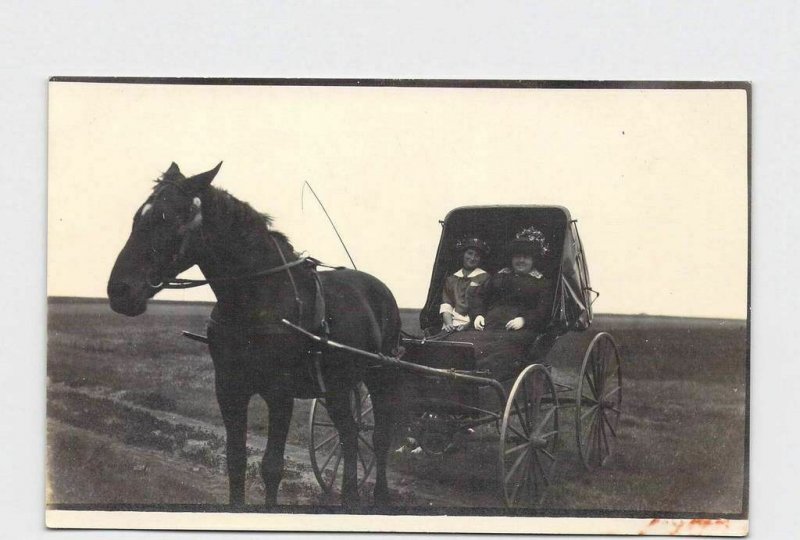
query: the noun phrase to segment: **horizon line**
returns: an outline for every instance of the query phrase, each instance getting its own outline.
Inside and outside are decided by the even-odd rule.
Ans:
[[[680,315],[652,314],[644,312],[638,313],[593,313],[597,316],[624,317],[638,316],[651,317],[681,319],[694,319],[713,320],[738,321],[747,322],[748,318],[712,316]],[[65,302],[86,303],[93,303],[108,302],[107,298],[103,297],[88,297],[57,295],[47,295],[47,301]],[[213,306],[216,302],[212,300],[182,300],[160,299],[151,299],[150,302],[158,304],[173,304],[206,305]],[[422,307],[397,307],[401,310],[411,310],[420,311]]]

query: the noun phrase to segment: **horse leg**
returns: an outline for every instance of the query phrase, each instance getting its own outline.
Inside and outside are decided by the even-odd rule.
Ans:
[[[385,384],[381,385],[379,381],[367,381],[373,406],[374,420],[375,424],[372,439],[376,463],[376,477],[374,491],[374,504],[378,506],[389,506],[389,493],[386,472],[388,453],[390,449],[393,421],[393,409],[390,392],[385,390]],[[370,386],[369,382],[374,382]]]
[[[356,424],[351,412],[350,397],[350,391],[340,391],[333,394],[327,401],[329,414],[339,434],[344,463],[342,482],[342,504],[349,508],[354,508],[358,505],[357,458],[357,439],[358,433]]]
[[[284,452],[292,415],[294,401],[292,397],[284,395],[266,397],[262,395],[267,402],[269,411],[269,421],[267,447],[262,462],[262,468],[261,472],[265,487],[265,504],[269,506],[277,504],[277,492],[283,475],[284,465]]]
[[[226,431],[226,458],[229,481],[229,501],[232,506],[243,506],[245,502],[245,481],[247,460],[246,451],[247,419],[247,409],[250,395],[245,396],[241,394],[223,394],[218,391],[217,397]]]

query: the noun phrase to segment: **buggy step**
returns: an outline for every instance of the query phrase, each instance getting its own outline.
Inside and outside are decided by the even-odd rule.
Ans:
[[[207,344],[209,343],[207,336],[202,335],[193,333],[188,331],[182,331],[183,336],[192,340]]]

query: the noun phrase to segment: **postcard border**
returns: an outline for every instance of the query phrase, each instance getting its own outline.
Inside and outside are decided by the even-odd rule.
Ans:
[[[673,528],[683,521],[689,524],[718,520],[733,524],[745,524],[734,534],[725,534],[724,530],[681,532],[683,525],[678,528],[678,534],[746,535],[749,511],[750,443],[752,267],[752,83],[748,81],[609,80],[605,81],[578,80],[431,79],[287,78],[85,76],[52,76],[48,81],[52,83],[138,84],[229,86],[301,86],[386,88],[539,89],[722,90],[744,90],[746,95],[747,137],[747,205],[748,209],[746,354],[745,363],[745,427],[744,476],[741,512],[717,514],[680,512],[643,512],[596,510],[554,510],[518,512],[510,509],[462,508],[405,508],[372,512],[368,509],[358,514],[344,515],[339,507],[300,506],[235,510],[222,505],[113,505],[45,504],[47,527],[86,528],[86,525],[68,525],[76,514],[86,517],[87,512],[104,516],[108,520],[129,525],[106,527],[135,529],[163,527],[142,527],[135,518],[127,522],[127,517],[144,512],[168,516],[189,513],[195,515],[214,516],[251,515],[257,513],[270,518],[301,514],[317,519],[322,514],[335,519],[357,518],[370,515],[380,515],[392,518],[435,519],[448,517],[463,520],[472,517],[483,520],[567,520],[574,518],[584,521],[641,521],[653,523],[669,522]],[[462,531],[449,527],[448,532],[554,532],[547,528],[507,530],[503,527],[484,531],[471,527]],[[328,529],[369,532],[425,532],[417,528],[344,528]],[[302,531],[306,528],[274,528],[270,526],[263,530]],[[578,534],[592,532],[581,528],[564,532]],[[648,532],[644,534],[676,534],[672,532]],[[176,527],[199,530],[195,527]],[[637,534],[638,529],[627,534]]]

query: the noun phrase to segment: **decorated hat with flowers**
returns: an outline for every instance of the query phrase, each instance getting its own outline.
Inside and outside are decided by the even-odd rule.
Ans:
[[[535,227],[531,226],[523,229],[516,234],[514,239],[508,244],[507,248],[509,256],[518,255],[543,256],[549,254],[550,248],[543,233]]]
[[[455,250],[459,252],[472,248],[480,252],[485,257],[490,253],[490,249],[487,243],[477,237],[467,237],[458,240],[455,245]]]

